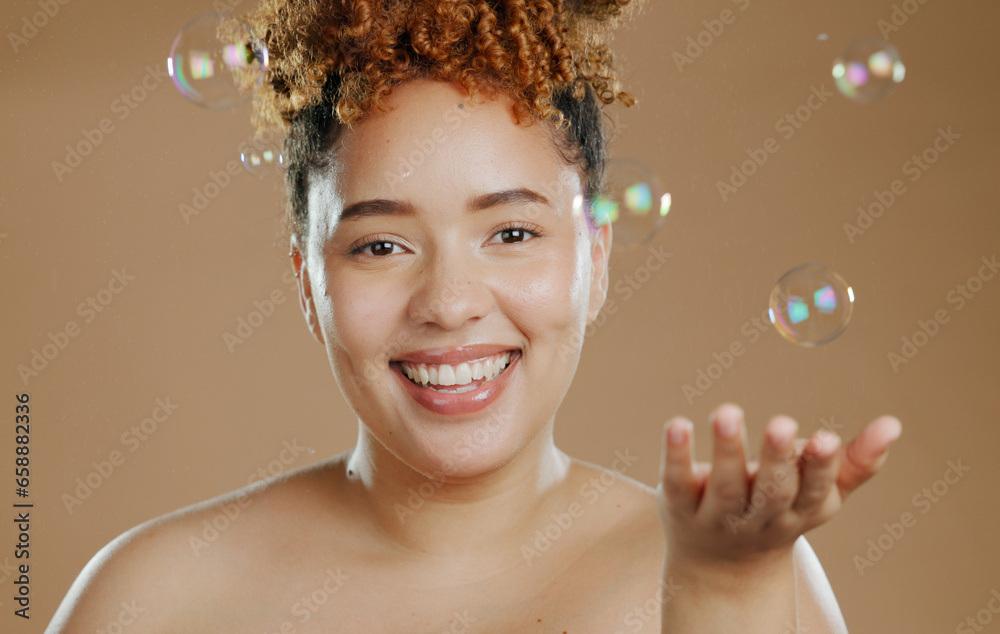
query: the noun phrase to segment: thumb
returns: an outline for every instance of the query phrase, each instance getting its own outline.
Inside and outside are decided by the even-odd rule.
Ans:
[[[868,424],[852,441],[842,448],[840,458],[840,466],[837,482],[843,498],[874,475],[881,468],[888,456],[888,447],[901,435],[902,427],[900,421],[893,416],[882,416]]]

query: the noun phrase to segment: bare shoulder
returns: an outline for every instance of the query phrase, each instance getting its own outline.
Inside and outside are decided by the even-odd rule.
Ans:
[[[665,550],[665,536],[659,516],[655,492],[653,488],[626,475],[630,460],[635,460],[634,456],[625,452],[617,456],[610,469],[573,458],[570,477],[576,480],[577,496],[582,512],[591,513],[601,534],[601,540],[593,546],[603,558],[636,562],[639,568],[636,572],[644,575],[655,567],[657,578]]]
[[[131,528],[103,547],[81,571],[48,626],[46,633],[105,630],[115,623],[132,632],[204,631],[209,624],[205,614],[224,612],[229,601],[246,603],[247,596],[255,593],[254,584],[263,584],[261,571],[274,571],[262,577],[272,582],[289,566],[287,534],[297,525],[309,520],[309,497],[326,496],[322,487],[329,487],[329,473],[337,473],[345,458],[343,453],[323,463],[308,466],[178,510]]]
[[[618,452],[610,468],[604,467],[575,458],[571,459],[570,478],[576,480],[579,499],[586,505],[600,508],[604,517],[611,521],[615,531],[623,531],[634,537],[636,531],[657,539],[662,537],[663,531],[658,512],[655,489],[626,475],[626,471],[637,458],[626,451]]]

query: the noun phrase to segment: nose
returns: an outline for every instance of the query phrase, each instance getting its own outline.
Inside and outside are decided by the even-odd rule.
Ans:
[[[494,307],[494,300],[485,276],[484,263],[476,261],[474,256],[453,249],[448,253],[437,253],[427,259],[426,263],[416,274],[415,286],[408,305],[409,318],[416,324],[422,326],[433,325],[445,330],[458,330],[469,323],[485,317]]]

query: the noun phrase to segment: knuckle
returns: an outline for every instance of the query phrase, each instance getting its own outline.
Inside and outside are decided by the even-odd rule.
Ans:
[[[676,479],[668,479],[664,482],[664,491],[667,498],[676,498],[685,494],[688,488],[680,481]]]
[[[746,495],[745,487],[741,484],[732,480],[723,479],[713,482],[712,489],[715,495],[721,499],[732,500]]]

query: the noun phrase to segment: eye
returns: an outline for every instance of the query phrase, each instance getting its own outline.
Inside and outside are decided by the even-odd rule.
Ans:
[[[377,238],[373,240],[359,244],[351,248],[351,253],[355,255],[364,255],[381,257],[395,254],[401,252],[402,248],[395,243],[384,239]],[[401,251],[394,251],[398,249]]]
[[[497,237],[501,243],[510,244],[524,242],[541,235],[541,231],[539,229],[515,223],[502,226],[496,233],[493,242],[498,242]]]

